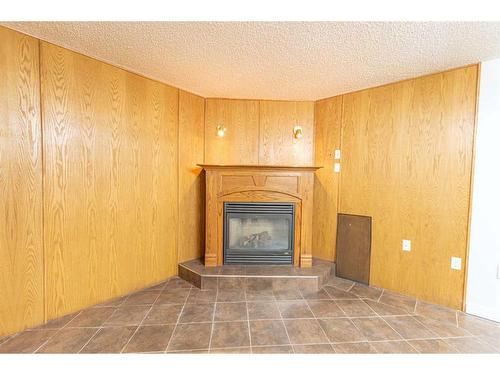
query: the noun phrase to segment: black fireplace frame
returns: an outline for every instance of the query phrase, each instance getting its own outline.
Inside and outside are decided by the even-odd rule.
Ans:
[[[293,265],[294,253],[295,221],[295,204],[292,202],[224,202],[223,225],[223,252],[224,264],[232,264],[249,265],[253,264],[268,265]],[[241,217],[247,215],[256,215],[260,215],[289,217],[290,221],[289,240],[289,249],[278,250],[234,249],[229,248],[229,220],[232,216]]]

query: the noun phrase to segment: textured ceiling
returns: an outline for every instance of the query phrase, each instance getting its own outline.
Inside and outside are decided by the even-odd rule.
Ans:
[[[318,22],[76,22],[13,22],[4,25],[146,76],[207,97],[313,100],[491,59],[500,57],[500,23],[468,23]]]

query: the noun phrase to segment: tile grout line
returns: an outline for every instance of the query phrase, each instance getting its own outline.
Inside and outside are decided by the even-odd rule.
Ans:
[[[217,308],[218,289],[218,283],[217,286],[215,299],[214,308],[212,316],[212,320],[211,329],[208,347],[208,351],[210,352],[213,333],[214,329],[215,321],[215,315]]]
[[[402,341],[400,340],[390,340],[376,341],[372,341],[367,338],[365,334],[363,334],[359,328],[351,318],[349,318],[350,321],[362,336],[365,337],[366,341],[362,341],[361,343],[367,342],[371,349],[372,348],[377,354],[381,354],[380,353],[377,349],[377,348],[372,345],[371,346],[371,342],[377,342]],[[388,324],[383,317],[378,314],[379,313],[370,307],[366,302],[361,299],[375,314],[375,318],[380,318],[387,324]],[[389,327],[404,341],[403,337],[396,331],[390,326]],[[366,318],[371,319],[374,317],[366,316],[368,317],[363,317]],[[382,290],[381,296],[380,294],[379,298],[379,300],[383,293],[383,291]],[[341,306],[338,307],[342,310]]]
[[[386,321],[384,317],[379,315],[389,327],[395,331],[402,339],[408,343],[411,347],[417,351],[417,353],[422,353],[408,341],[413,340],[442,340],[442,337],[435,332],[431,330],[416,319],[411,316],[412,315],[406,315],[410,317],[411,317],[420,324],[420,325],[434,334],[436,334],[437,335],[433,337],[421,338],[415,338],[411,339],[403,337],[390,323]]]
[[[382,293],[381,294],[377,300],[376,302],[378,303],[382,303],[380,301],[383,295],[384,295],[385,289],[382,289]]]
[[[187,303],[187,300],[189,296],[190,292],[193,287],[191,286],[189,290],[189,292],[185,299],[180,312],[179,313],[178,317],[171,335],[167,344],[167,346],[163,353],[167,353],[171,342],[175,334],[180,321],[181,316]]]
[[[496,348],[492,345],[484,340],[482,337],[483,336],[476,336],[472,338],[474,338],[478,340],[478,341],[491,349],[496,353],[500,353],[500,348]],[[466,336],[465,338],[467,338]]]
[[[78,354],[82,353],[81,352],[90,342],[97,334],[103,330],[102,326],[101,328],[98,328],[85,344],[83,345],[77,353]]]
[[[285,332],[287,336],[289,343],[292,348],[292,353],[295,354],[295,350],[289,336],[289,334],[285,323],[280,309],[278,304],[276,300],[275,301],[276,305],[281,318],[281,322],[285,329]],[[274,294],[273,295],[274,297]]]
[[[4,341],[0,343],[0,347],[1,349],[2,345],[6,344],[8,342],[12,339],[19,335],[19,333],[14,333],[16,334],[13,334],[10,336]]]
[[[57,335],[61,331],[65,328],[76,318],[81,314],[83,310],[81,310],[77,312],[73,318],[72,318],[65,324],[58,329],[57,329],[55,333],[41,344],[37,349],[33,351],[33,354],[37,353],[41,348],[45,346],[48,342],[50,340]]]
[[[403,340],[405,341],[406,339],[396,330],[389,324],[383,316],[379,314],[375,311],[375,312],[379,318],[383,320],[388,326],[391,329]]]
[[[151,306],[146,313],[139,324],[134,332],[127,341],[125,345],[123,347],[120,352],[121,355],[125,349],[131,341],[135,336],[140,328],[142,324],[146,318],[150,313],[154,306],[156,302],[162,293],[163,292],[160,292],[155,299]],[[129,299],[127,298],[128,299],[123,302],[125,302]]]
[[[349,293],[354,287],[356,283],[354,281],[353,283],[349,288],[344,291],[347,292]]]
[[[422,354],[421,353],[414,345],[413,345],[406,339],[404,339],[404,343],[405,342],[412,348],[416,351],[416,353]]]
[[[320,317],[316,319],[331,320],[354,319],[374,319],[380,316],[339,316],[337,317]],[[106,328],[129,327],[136,327],[136,324],[129,324],[121,326],[117,325],[97,326],[92,326],[70,327],[68,328],[83,329],[97,329]],[[314,319],[310,317],[304,318],[274,318],[252,319],[249,321],[276,321],[307,320]],[[480,335],[473,335],[468,332],[468,335],[448,336],[431,336],[432,339],[440,338],[444,339],[451,338],[470,338],[474,337],[477,338],[482,336]],[[170,325],[174,325],[177,323],[152,323],[150,324],[142,324],[141,327],[146,327]],[[216,321],[216,323],[237,323],[246,322],[246,319],[241,319],[239,320],[232,320]],[[203,324],[210,323],[212,320],[204,320],[206,321],[201,321],[181,323],[178,325],[197,324]],[[389,315],[384,315],[379,318],[396,317],[413,317],[410,315],[399,315],[395,316]],[[267,303],[271,303],[274,301],[261,301]],[[169,305],[160,305],[164,307]],[[422,340],[427,338],[418,338]]]
[[[252,341],[252,337],[251,332],[249,315],[248,306],[248,301],[246,297],[246,287],[243,291],[243,292],[245,296],[245,301],[247,320],[247,324],[249,337],[250,353],[251,354],[253,354]]]
[[[361,298],[353,293],[352,294],[356,297],[350,298],[334,298],[334,296],[326,289],[322,287],[322,288],[327,294],[330,298],[330,299],[335,301],[342,300],[361,300]],[[339,291],[346,293],[351,293],[346,290],[343,290],[338,288],[334,286],[328,286]]]
[[[324,335],[330,346],[334,352],[336,352],[328,336],[322,326],[318,320],[319,320],[314,312],[311,308],[309,304],[309,301],[305,298],[303,293],[302,290],[299,289],[299,293],[301,294],[307,305],[312,314]],[[332,302],[340,308],[332,299]],[[323,288],[319,289],[322,290],[322,289]]]

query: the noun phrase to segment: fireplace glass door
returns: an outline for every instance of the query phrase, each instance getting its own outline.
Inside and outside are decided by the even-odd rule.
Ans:
[[[228,202],[224,204],[224,264],[293,264],[293,259],[294,207],[294,203],[278,203]]]

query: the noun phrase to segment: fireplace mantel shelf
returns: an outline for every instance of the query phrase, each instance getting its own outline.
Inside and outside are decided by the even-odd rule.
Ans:
[[[249,170],[253,169],[264,170],[279,170],[284,171],[282,170],[297,171],[315,171],[323,167],[321,166],[296,166],[274,165],[241,165],[233,164],[235,165],[229,164],[196,164],[200,167],[204,169],[244,169]]]

